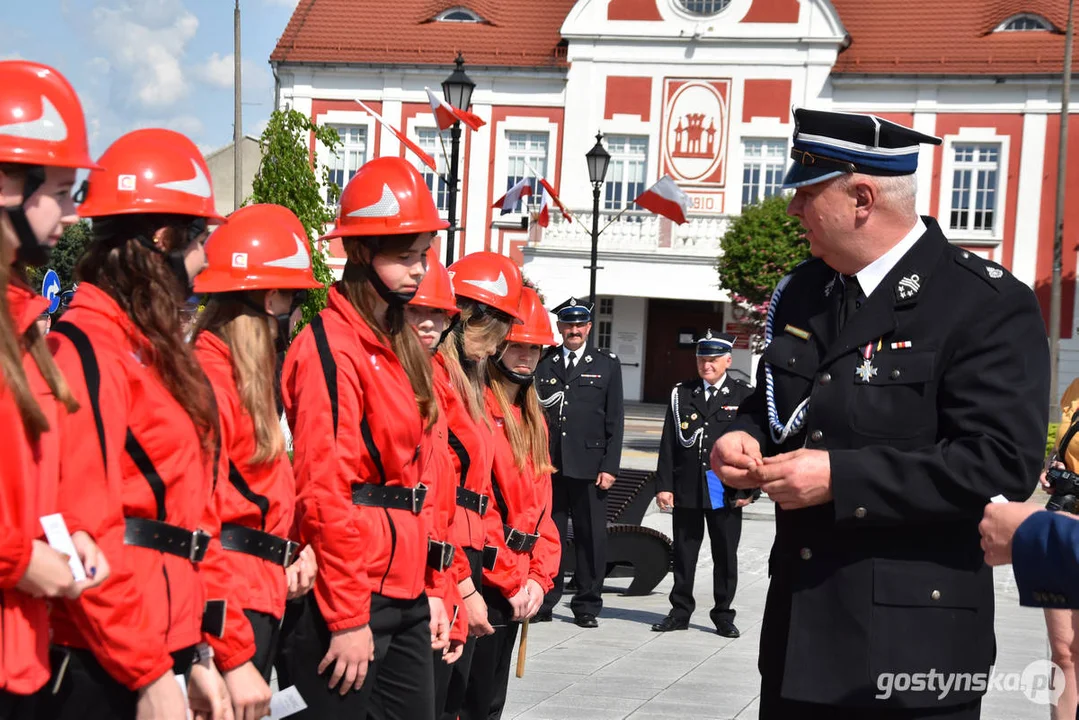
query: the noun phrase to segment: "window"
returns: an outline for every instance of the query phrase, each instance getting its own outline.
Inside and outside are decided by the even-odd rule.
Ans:
[[[994,31],[999,32],[1034,31],[1050,31],[1054,30],[1053,25],[1045,18],[1039,15],[1024,13],[1010,17],[1000,24]]]
[[[419,160],[415,158],[415,164],[418,170],[422,173],[425,183],[435,199],[437,208],[441,211],[448,210],[449,197],[448,186],[441,176],[448,175],[443,147],[439,140],[439,132],[433,128],[422,128],[417,130],[417,144],[434,159],[439,171],[438,175]],[[447,151],[449,150],[450,134],[448,130],[441,133]]]
[[[597,347],[610,350],[611,346],[613,331],[613,298],[607,297],[598,298],[597,327],[597,333],[596,335]]]
[[[726,9],[730,3],[730,0],[678,0],[681,7],[692,15],[705,16],[710,16],[718,14]]]
[[[949,228],[953,230],[990,234],[995,231],[997,219],[998,189],[1000,169],[1000,145],[995,143],[955,143],[952,148],[952,180]]]
[[[481,17],[469,9],[461,7],[456,7],[445,11],[436,16],[435,20],[445,22],[455,22],[478,23],[486,22]]]
[[[786,165],[787,144],[785,140],[747,139],[742,142],[743,152],[743,173],[742,206],[753,204],[780,192]]]
[[[334,155],[329,158],[329,180],[338,185],[338,192],[342,191],[347,183],[355,173],[366,161],[366,154],[367,130],[366,126],[332,126],[337,130],[342,143]],[[334,205],[339,198],[334,193],[332,188],[327,188],[327,202]]]
[[[613,135],[607,137],[607,149],[611,156],[604,188],[604,209],[618,211],[630,204],[644,191],[647,160],[647,137],[618,136]]]
[[[547,172],[548,132],[507,132],[508,150],[508,162],[506,192],[524,178],[528,177],[534,193],[526,199],[524,204],[538,208],[542,206],[544,192],[536,174],[546,177]],[[518,204],[513,212],[522,212],[522,204]]]

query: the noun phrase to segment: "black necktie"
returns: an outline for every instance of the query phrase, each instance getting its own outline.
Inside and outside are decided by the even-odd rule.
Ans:
[[[710,405],[714,400],[718,389],[714,386],[709,386],[707,393],[707,403]]]
[[[574,369],[576,364],[577,359],[575,351],[570,351],[568,358],[568,369]]]
[[[849,322],[858,308],[861,293],[861,289],[856,276],[847,276],[842,276],[843,284],[843,299],[839,316],[839,326],[840,330]]]

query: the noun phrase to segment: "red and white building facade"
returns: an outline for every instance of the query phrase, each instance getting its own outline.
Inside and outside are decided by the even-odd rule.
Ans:
[[[487,123],[479,130],[462,132],[456,255],[491,249],[514,258],[552,306],[571,296],[588,297],[593,195],[584,158],[599,131],[612,158],[602,194],[595,316],[599,342],[622,358],[626,399],[664,403],[672,383],[694,372],[692,340],[709,328],[737,330],[739,315],[714,268],[721,236],[743,205],[775,193],[790,162],[791,106],[873,113],[944,139],[943,146],[923,148],[918,171],[918,212],[937,217],[951,241],[1002,264],[1036,290],[1048,323],[1066,0],[916,0],[888,5],[860,0],[547,0],[403,0],[357,5],[349,0],[301,0],[271,59],[277,79],[277,102],[337,128],[345,144],[336,157],[313,145],[313,154],[341,186],[364,161],[389,153],[416,159],[354,100],[361,100],[444,164],[442,148],[424,87],[439,91],[459,50],[476,87],[470,109]],[[1079,119],[1071,118],[1067,167],[1068,199],[1064,230],[1061,392],[1079,373],[1075,279],[1079,230]],[[681,226],[634,208],[632,199],[666,173],[672,176],[694,201],[689,222]],[[575,217],[567,223],[553,207],[548,228],[534,223],[543,188],[508,215],[491,207],[519,178],[546,176]],[[417,161],[443,211],[449,202],[444,184]],[[755,361],[748,348],[735,350],[734,368],[751,375]],[[332,263],[343,264],[341,247],[331,245]]]

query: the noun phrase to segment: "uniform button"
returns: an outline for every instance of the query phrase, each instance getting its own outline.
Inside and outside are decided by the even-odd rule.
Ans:
[[[570,389],[569,388],[569,385],[565,385],[564,388],[566,390]]]
[[[823,433],[819,430],[814,430],[811,435],[811,440],[814,442],[820,442],[823,438]]]
[[[807,547],[803,547],[800,551],[800,555],[801,559],[806,560],[810,560],[812,557],[812,553],[811,549]]]
[[[897,379],[899,378],[901,373],[899,369],[893,369],[890,374],[891,379]]]
[[[787,363],[789,367],[794,367],[796,364],[796,358],[792,357],[790,358],[789,358]]]
[[[704,422],[704,426],[706,427],[710,424],[707,422],[708,421]]]
[[[826,385],[831,382],[831,377],[830,373],[826,372],[820,376],[820,385]]]
[[[568,401],[564,401],[563,404],[564,406],[568,406],[570,403]]]
[[[566,436],[567,433],[564,430],[562,433],[562,436]]]
[[[865,517],[867,513],[866,509],[863,507],[857,507],[854,513],[855,517],[860,519]]]
[[[931,593],[931,599],[935,601],[937,601],[941,598],[941,593],[937,590],[933,590]]]

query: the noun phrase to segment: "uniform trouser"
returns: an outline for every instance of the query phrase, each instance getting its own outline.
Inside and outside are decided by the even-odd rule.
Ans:
[[[257,611],[245,609],[244,613],[252,627],[255,641],[255,653],[251,661],[269,684],[278,648],[281,626],[281,621],[269,614]]]
[[[576,593],[569,604],[574,616],[589,614],[598,616],[602,608],[602,588],[606,573],[606,501],[608,492],[595,485],[595,480],[570,478],[557,474],[552,479],[553,494],[551,515],[561,538],[566,538],[569,516],[573,518],[573,537],[576,565],[575,573]],[[564,574],[561,567],[551,590],[545,597],[541,610],[549,612],[561,600],[564,587]]]
[[[722,620],[733,621],[736,611],[731,608],[737,585],[737,553],[742,527],[742,509],[719,509],[679,508],[676,499],[673,514],[673,565],[674,585],[670,595],[671,615],[680,619],[689,619],[696,608],[693,593],[695,573],[705,526],[707,525],[713,563],[713,590],[714,604],[710,616],[713,624]]]
[[[483,593],[488,606],[488,619],[495,630],[494,634],[477,639],[471,669],[465,702],[460,711],[460,720],[499,720],[505,705],[510,668],[514,645],[520,623],[512,620],[513,608],[499,591],[491,587],[483,587]]]
[[[370,625],[375,643],[375,661],[368,666],[366,678],[360,691],[340,695],[339,688],[328,689],[328,681],[333,672],[332,666],[322,675],[318,675],[318,666],[329,647],[331,635],[312,592],[307,595],[302,614],[289,636],[284,665],[287,673],[278,682],[282,689],[294,684],[307,705],[307,709],[291,717],[297,719],[336,720],[434,720],[434,708],[430,638],[430,611],[426,593],[414,599],[394,599],[376,593],[371,596]]]
[[[455,720],[460,712],[465,700],[471,665],[476,647],[476,638],[469,635],[460,658],[450,666],[442,660],[442,651],[433,651],[436,717],[442,720]],[[482,551],[466,547],[464,551],[469,562],[472,580],[478,591],[482,588],[483,558]]]
[[[47,684],[37,695],[36,716],[39,720],[131,720],[135,719],[138,694],[114,679],[100,664],[90,650],[53,646],[50,652],[52,676]],[[189,677],[194,655],[194,647],[172,653],[174,674]]]
[[[0,690],[0,720],[33,720],[36,700],[36,695],[20,695]]]

